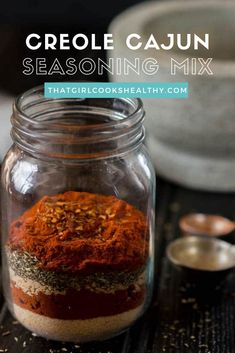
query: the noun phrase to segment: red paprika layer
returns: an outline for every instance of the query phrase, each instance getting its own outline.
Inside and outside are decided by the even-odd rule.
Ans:
[[[125,290],[119,290],[114,293],[98,293],[84,289],[77,291],[71,288],[67,290],[65,295],[59,294],[54,294],[48,295],[41,292],[32,296],[27,294],[21,289],[15,286],[14,281],[12,284],[12,294],[14,303],[22,308],[41,315],[56,319],[71,320],[88,319],[119,314],[136,308],[144,302],[145,292],[144,286],[141,287],[140,290],[136,291],[134,285]]]
[[[45,196],[11,225],[8,245],[11,250],[20,250],[38,258],[38,267],[48,271],[53,271],[86,274],[97,272],[126,271],[132,272],[142,267],[146,262],[148,254],[148,230],[147,221],[143,213],[127,203],[113,196],[106,196],[83,192],[72,191],[52,196]]]

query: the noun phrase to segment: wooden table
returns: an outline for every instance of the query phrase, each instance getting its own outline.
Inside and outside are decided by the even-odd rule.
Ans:
[[[155,291],[153,302],[147,314],[131,329],[127,333],[104,343],[94,343],[82,346],[48,341],[33,335],[14,320],[10,315],[1,298],[0,331],[0,352],[19,353],[57,353],[61,352],[76,353],[159,353],[163,352],[170,353],[235,353],[235,272],[230,273],[224,281],[209,285],[208,281],[204,282],[199,278],[197,285],[183,273],[172,266],[165,257],[165,246],[173,239],[179,236],[178,221],[180,216],[189,212],[196,211],[221,214],[235,219],[235,194],[215,194],[198,192],[185,189],[163,181],[159,179],[158,184],[157,228],[156,243],[157,249]],[[235,236],[231,235],[230,240],[235,242]]]

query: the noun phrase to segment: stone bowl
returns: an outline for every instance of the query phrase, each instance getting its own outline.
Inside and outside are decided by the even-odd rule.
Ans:
[[[112,81],[140,81],[144,82],[163,81],[189,81],[189,99],[145,99],[147,142],[154,163],[159,174],[172,181],[192,188],[211,191],[235,191],[235,48],[234,44],[235,32],[235,2],[229,1],[215,1],[207,0],[198,2],[187,1],[145,2],[127,10],[114,19],[108,31],[113,34],[115,41],[115,49],[108,53],[109,58],[126,58],[132,61],[136,57],[140,57],[142,61],[148,57],[153,57],[157,59],[159,64],[159,70],[153,77],[142,73],[138,76],[132,72],[127,76],[114,74],[109,76]],[[131,33],[138,33],[144,41],[152,33],[160,40],[168,33],[195,33],[201,36],[208,32],[210,36],[210,50],[203,48],[197,51],[191,49],[184,51],[174,49],[168,51],[158,50],[145,50],[132,51],[126,48],[125,41],[126,36]],[[180,62],[190,57],[199,58],[213,58],[211,68],[214,74],[192,75],[194,74],[185,75],[180,69],[175,76],[170,75],[171,57]]]

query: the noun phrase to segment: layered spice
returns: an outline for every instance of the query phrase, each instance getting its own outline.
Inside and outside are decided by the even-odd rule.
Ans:
[[[20,250],[36,257],[39,261],[38,266],[46,270],[52,270],[68,272],[77,272],[84,273],[115,270],[122,271],[133,270],[140,267],[145,263],[148,252],[148,233],[146,221],[143,213],[127,203],[114,197],[81,192],[66,192],[66,193],[50,197],[45,197],[12,224],[9,243],[12,250]]]
[[[141,313],[145,299],[146,291],[146,271],[148,263],[149,239],[147,221],[143,213],[124,201],[112,196],[99,195],[90,193],[69,191],[63,194],[44,197],[20,217],[12,223],[7,248],[13,299],[16,310],[22,317],[22,321],[30,321],[26,326],[32,330],[36,321],[47,317],[54,321],[48,321],[48,325],[55,324],[55,330],[57,325],[64,320],[71,320],[71,335],[75,335],[79,327],[79,334],[84,331],[92,339],[94,331],[102,336],[102,317],[108,325],[107,319],[112,320],[113,334],[123,329],[124,321],[126,326],[132,323]],[[45,328],[46,318],[39,334],[46,335],[46,332],[54,332],[52,327]],[[64,332],[62,336],[70,340]]]

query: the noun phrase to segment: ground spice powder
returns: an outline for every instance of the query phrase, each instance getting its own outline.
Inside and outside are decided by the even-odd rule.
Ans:
[[[136,320],[141,313],[147,296],[148,274],[149,230],[146,218],[142,212],[126,202],[115,197],[82,192],[69,191],[62,194],[44,197],[11,224],[7,250],[10,272],[12,298],[16,318],[28,328],[37,333],[48,338],[66,340],[73,340],[78,337],[78,341],[86,341],[111,336],[122,330]]]
[[[105,196],[82,192],[76,192],[72,191],[54,196],[45,196],[11,225],[9,245],[12,250],[25,251],[34,256],[39,260],[38,266],[46,270],[55,270],[87,273],[97,271],[103,271],[122,270],[131,271],[142,266],[146,261],[148,253],[148,228],[144,214],[127,203],[112,196]]]

